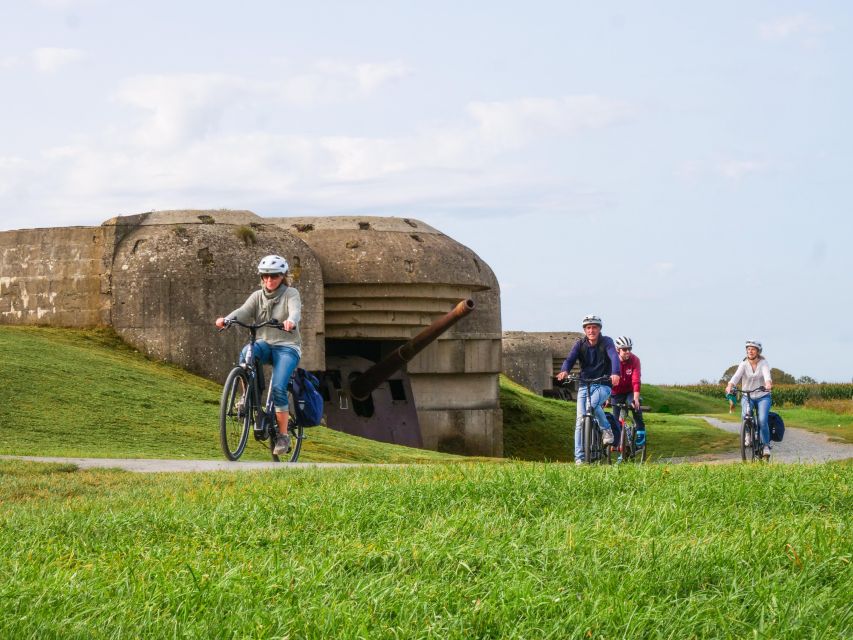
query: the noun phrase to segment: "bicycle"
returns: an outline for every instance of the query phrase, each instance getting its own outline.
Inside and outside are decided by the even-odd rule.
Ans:
[[[263,396],[261,387],[262,365],[255,362],[254,352],[257,330],[265,325],[283,329],[281,322],[273,320],[258,324],[247,324],[233,319],[226,322],[224,330],[234,323],[249,330],[249,339],[244,363],[236,365],[229,373],[225,382],[220,404],[220,443],[225,457],[232,462],[238,460],[244,452],[248,442],[249,430],[253,431],[254,439],[270,452],[273,461],[280,462],[280,456],[273,453],[278,430],[272,392],[272,375],[267,390],[266,403],[261,402]],[[287,389],[289,407],[288,432],[291,437],[291,447],[288,452],[289,462],[297,462],[304,437],[304,429],[295,416],[295,402],[293,394],[292,376]]]
[[[592,384],[609,381],[611,376],[604,376],[592,379],[583,379],[578,375],[570,374],[563,381],[576,381],[580,384],[586,384],[586,408],[582,418],[582,439],[585,463],[590,464],[596,462],[610,464],[610,445],[603,444],[601,428],[594,414],[591,400],[592,396],[591,389]]]
[[[742,461],[747,461],[748,457],[750,462],[763,459],[763,445],[760,438],[760,428],[754,414],[753,404],[751,398],[751,394],[760,391],[767,391],[765,387],[762,386],[755,389],[748,391],[743,390],[736,387],[731,387],[734,393],[747,396],[747,408],[742,423],[740,433],[740,444]],[[747,444],[747,435],[749,440]]]
[[[632,405],[628,403],[618,403],[612,405],[613,410],[619,409],[619,413],[620,435],[617,450],[620,454],[617,459],[617,463],[628,462],[635,462],[642,464],[646,461],[647,455],[647,442],[645,439],[642,445],[637,445],[637,433],[636,424],[633,416]],[[612,455],[614,448],[610,446],[609,455]],[[648,434],[645,435],[647,440]]]

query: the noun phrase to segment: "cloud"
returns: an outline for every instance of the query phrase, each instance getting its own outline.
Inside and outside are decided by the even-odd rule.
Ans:
[[[136,76],[123,82],[116,95],[117,101],[133,106],[143,112],[143,122],[131,136],[142,147],[173,146],[206,135],[217,128],[226,109],[239,105],[242,97],[259,94],[258,86],[238,77],[221,74],[175,74]]]
[[[778,41],[796,39],[805,44],[812,45],[817,44],[821,36],[832,31],[832,27],[819,21],[807,14],[803,13],[798,15],[783,16],[759,24],[758,31],[761,38],[770,41]]]
[[[408,66],[394,61],[386,63],[352,64],[318,63],[299,73],[285,73],[273,80],[222,74],[145,75],[129,78],[120,84],[113,97],[133,115],[129,124],[111,124],[94,134],[75,136],[73,142],[57,145],[29,158],[30,170],[12,172],[4,185],[8,208],[22,210],[23,205],[66,212],[77,206],[92,212],[97,201],[108,211],[175,206],[287,206],[310,211],[397,210],[427,206],[476,212],[485,207],[506,211],[600,209],[598,195],[581,194],[551,167],[536,161],[536,144],[621,123],[632,112],[626,104],[600,96],[526,97],[508,101],[475,102],[460,106],[457,117],[427,125],[415,123],[402,135],[374,136],[307,134],[292,115],[311,102],[366,100],[381,87],[408,76]],[[24,184],[37,184],[52,196],[17,195]]]
[[[268,114],[280,105],[304,109],[326,104],[343,103],[366,99],[384,84],[403,77],[410,71],[402,62],[347,64],[326,61],[315,64],[308,72],[291,74],[275,80],[262,80],[224,74],[180,74],[136,76],[123,81],[115,96],[118,101],[147,112],[144,123],[134,135],[139,143],[148,146],[170,146],[205,136],[218,129],[227,113],[239,112],[244,119],[247,114]]]
[[[76,62],[84,58],[84,52],[78,49],[68,48],[45,47],[36,49],[32,52],[32,57],[36,70],[42,73],[53,73],[65,66]]]
[[[572,135],[586,129],[596,129],[612,125],[626,119],[631,112],[627,105],[618,101],[593,95],[583,95],[558,98],[526,98],[504,102],[476,102],[469,105],[468,111],[478,123],[480,135],[484,141],[495,145],[509,148],[522,145],[532,139],[549,134]]]
[[[285,77],[276,83],[278,98],[288,104],[304,107],[333,104],[367,98],[383,86],[389,83],[406,77],[411,71],[407,65],[400,61],[354,64],[331,60],[323,60],[315,63],[308,70]]]
[[[93,5],[102,2],[102,0],[35,0],[37,4],[53,9],[68,9],[77,6]]]
[[[766,163],[753,160],[741,160],[729,159],[719,162],[716,168],[719,173],[730,180],[739,181],[748,175],[764,171],[767,167]]]

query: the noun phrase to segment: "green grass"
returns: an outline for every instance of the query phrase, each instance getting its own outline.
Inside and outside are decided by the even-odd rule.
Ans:
[[[573,459],[574,426],[576,418],[576,403],[540,397],[502,375],[500,389],[504,423],[504,452],[506,456],[522,460],[553,461],[565,461]],[[652,458],[695,455],[732,450],[737,446],[738,440],[736,436],[712,427],[702,419],[688,416],[653,413],[645,413],[644,417],[647,427],[649,452]],[[689,404],[679,396],[678,401],[669,404],[679,406]],[[696,394],[700,401],[704,399]]]
[[[832,439],[853,444],[853,414],[840,414],[808,407],[795,407],[787,406],[780,408],[774,408],[783,418],[787,427],[798,427],[829,435]]]
[[[146,359],[121,341],[113,331],[1,326],[0,331],[0,351],[3,355],[4,377],[0,395],[0,454],[86,457],[220,459],[218,426],[221,385],[184,371],[178,367]],[[376,442],[320,427],[308,429],[300,461],[422,462],[461,459],[450,455]],[[251,439],[243,459],[269,460],[269,453]]]
[[[853,632],[853,538],[853,465],[782,465],[581,467],[527,463],[438,465],[202,474],[136,474],[0,461],[0,637],[7,638],[673,638],[849,638]]]
[[[701,394],[673,387],[643,384],[642,389],[642,401],[645,406],[649,406],[651,411],[658,413],[711,415],[728,411],[728,404],[723,394],[717,399],[711,398]]]

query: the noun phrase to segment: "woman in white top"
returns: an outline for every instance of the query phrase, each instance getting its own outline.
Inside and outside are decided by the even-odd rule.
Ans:
[[[728,383],[726,389],[727,394],[732,393],[732,387],[740,384],[742,389],[749,391],[757,390],[750,394],[753,407],[753,412],[756,417],[760,431],[761,442],[764,446],[762,454],[766,458],[770,458],[770,440],[768,416],[772,404],[771,395],[772,383],[770,367],[766,359],[762,355],[762,344],[754,340],[746,340],[746,356]],[[742,395],[742,412],[745,416],[750,399]],[[759,387],[764,387],[765,391],[758,391]]]

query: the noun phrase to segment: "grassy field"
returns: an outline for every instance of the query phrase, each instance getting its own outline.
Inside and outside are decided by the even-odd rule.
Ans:
[[[628,638],[849,638],[853,632],[853,502],[851,465],[785,465],[597,467],[527,463],[434,465],[204,474],[136,474],[0,461],[0,638]]]
[[[23,327],[0,327],[0,348],[6,368],[0,398],[0,453],[16,455],[213,459],[222,458],[218,437],[218,421],[221,386],[174,366],[145,359],[108,330],[79,330]],[[308,437],[299,460],[322,462],[352,461],[403,463],[460,459],[446,454],[379,443],[319,427],[307,430]],[[243,459],[269,460],[269,454],[251,439]]]

